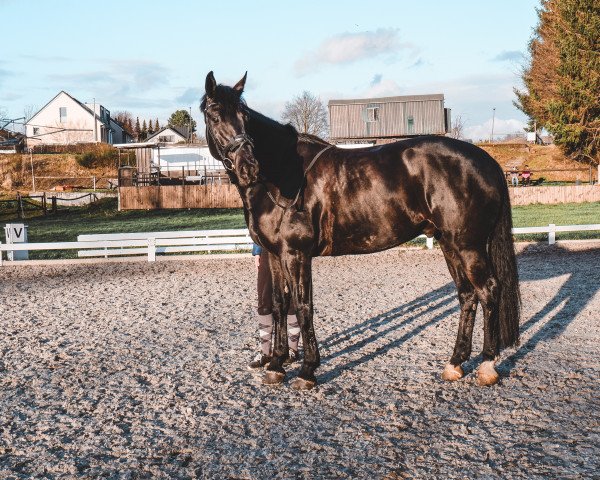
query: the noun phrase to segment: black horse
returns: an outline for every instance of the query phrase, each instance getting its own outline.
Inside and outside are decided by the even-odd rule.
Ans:
[[[353,150],[340,149],[314,136],[298,133],[291,125],[283,125],[247,107],[242,98],[246,75],[232,88],[217,84],[211,71],[207,76],[201,107],[206,123],[206,137],[212,155],[223,162],[232,182],[237,186],[243,202],[246,221],[253,240],[267,250],[273,278],[274,354],[263,380],[266,384],[282,383],[286,374],[282,366],[288,355],[285,315],[292,295],[302,333],[305,355],[299,377],[291,385],[297,389],[310,389],[317,383],[314,373],[320,360],[313,324],[312,258],[316,256],[372,253],[393,247],[424,233],[438,240],[457,288],[461,310],[459,330],[453,354],[442,374],[444,380],[457,380],[464,375],[461,365],[470,357],[475,315],[478,303],[482,305],[484,320],[483,361],[476,374],[479,385],[491,385],[499,380],[493,363],[501,348],[518,344],[520,301],[516,263],[511,232],[512,222],[508,191],[501,167],[484,151],[471,144],[443,137],[420,137],[389,144]]]

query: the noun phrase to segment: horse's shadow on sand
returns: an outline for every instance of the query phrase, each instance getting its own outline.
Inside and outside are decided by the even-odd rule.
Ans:
[[[600,261],[600,248],[595,248],[577,251],[570,251],[558,245],[543,248],[533,245],[525,249],[519,260],[519,272],[521,281],[538,281],[563,276],[567,276],[556,294],[540,309],[530,317],[522,321],[520,328],[522,342],[515,352],[504,358],[497,366],[498,371],[503,375],[507,375],[514,366],[536,348],[540,343],[554,340],[561,335],[573,321],[586,307],[600,288],[600,271],[598,267],[600,262],[596,261],[592,268],[583,268],[589,267],[590,258],[596,258]],[[524,305],[529,301],[528,291],[522,288],[521,293],[522,301]],[[551,268],[535,269],[541,262],[551,262]],[[527,332],[534,327],[539,327],[535,333],[528,337]],[[553,261],[560,256],[562,261]]]
[[[600,258],[600,248],[581,251],[569,251],[557,245],[550,247],[533,245],[526,248],[518,257],[520,281],[538,281],[568,275],[558,291],[545,305],[530,317],[523,319],[520,327],[522,343],[515,351],[501,360],[496,367],[502,376],[508,375],[513,368],[542,342],[552,341],[562,334],[568,326],[588,304],[600,288],[600,273],[598,269],[590,269],[599,276],[595,281],[590,276],[589,269],[582,269],[592,256]],[[455,285],[451,282],[439,288],[391,310],[368,319],[329,336],[321,341],[320,345],[330,352],[325,361],[342,356],[351,355],[399,329],[408,329],[402,336],[345,363],[338,365],[322,374],[323,381],[328,382],[338,377],[345,371],[361,365],[402,345],[428,328],[459,313]],[[477,366],[482,357],[474,352],[474,356],[463,366],[466,374]],[[425,306],[428,311],[434,309],[441,310],[425,322],[420,322],[424,314]],[[521,287],[523,305],[531,301],[526,290]],[[536,268],[541,262],[552,262],[552,267]],[[540,327],[533,335],[528,336],[527,332],[534,326]],[[448,346],[448,358],[451,354],[455,336]],[[479,307],[476,325],[481,325],[481,312]],[[562,257],[560,262],[552,261],[558,256]],[[352,341],[353,337],[364,336],[358,340]]]

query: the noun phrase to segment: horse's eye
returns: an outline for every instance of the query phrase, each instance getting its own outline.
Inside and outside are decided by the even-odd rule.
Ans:
[[[213,123],[217,123],[220,121],[220,117],[216,113],[212,112],[208,114],[210,118]]]

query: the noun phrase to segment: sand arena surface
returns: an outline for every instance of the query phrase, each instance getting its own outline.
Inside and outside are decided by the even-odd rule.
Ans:
[[[519,257],[523,302],[522,346],[503,352],[499,362],[501,384],[488,388],[476,387],[473,369],[478,360],[465,364],[466,377],[457,383],[443,383],[439,377],[452,351],[457,328],[458,302],[441,251],[397,250],[369,256],[316,259],[314,264],[315,324],[323,361],[317,372],[320,385],[311,392],[295,392],[288,386],[299,367],[293,366],[283,387],[262,387],[259,375],[246,370],[246,365],[258,348],[257,325],[252,316],[255,299],[253,259],[244,259],[31,267],[1,267],[0,293],[0,478],[389,478],[598,478],[600,467],[600,244],[527,247]],[[478,314],[473,352],[479,353],[482,343],[482,321]]]

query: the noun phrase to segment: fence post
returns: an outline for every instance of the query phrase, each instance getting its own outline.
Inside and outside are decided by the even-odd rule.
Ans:
[[[20,193],[17,193],[16,200],[17,214],[17,218],[19,219],[23,218],[22,215],[22,201]]]
[[[156,239],[152,237],[151,237],[149,238],[148,239],[148,262],[154,262],[156,259]]]
[[[549,224],[548,243],[550,245],[556,244],[555,243],[556,239],[555,238],[555,234],[556,230],[555,229],[556,225],[554,224]]]
[[[91,177],[93,178],[93,190],[96,191],[96,178],[95,176]]]
[[[433,249],[433,237],[426,237],[426,245],[428,249]]]
[[[56,196],[52,196],[51,199],[51,203],[52,205],[51,210],[52,208],[52,213],[56,214],[57,212],[57,198]]]

